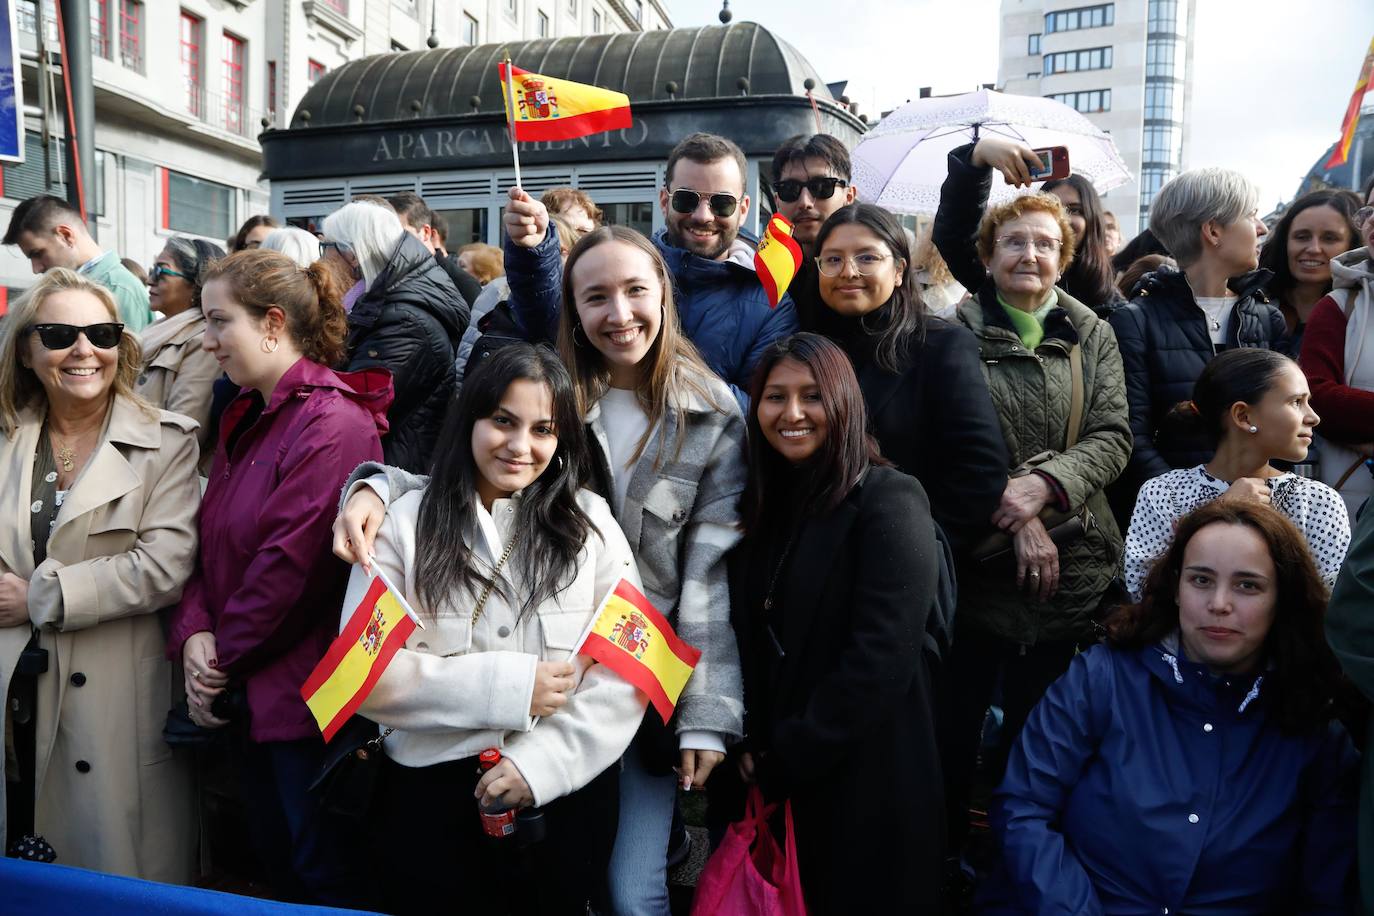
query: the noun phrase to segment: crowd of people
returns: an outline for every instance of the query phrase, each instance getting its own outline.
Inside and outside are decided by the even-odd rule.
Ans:
[[[584,191],[509,192],[502,245],[448,248],[444,218],[415,193],[354,199],[309,229],[254,216],[225,244],[172,236],[140,281],[62,199],[24,200],[4,234],[41,275],[0,326],[0,665],[5,740],[0,828],[7,854],[178,884],[196,884],[215,825],[203,802],[207,770],[229,771],[270,893],[284,899],[416,914],[460,906],[491,913],[668,914],[670,865],[683,854],[682,792],[705,792],[711,842],[757,798],[789,802],[807,911],[823,913],[1347,913],[1374,910],[1374,807],[1356,807],[1357,770],[1374,688],[1374,512],[1358,514],[1374,483],[1374,192],[1318,191],[1295,200],[1271,229],[1258,218],[1256,188],[1239,172],[1212,168],[1181,173],[1155,196],[1147,232],[1120,251],[1121,229],[1082,176],[1033,185],[1034,151],[995,136],[953,150],[935,219],[919,233],[855,194],[848,149],[833,136],[794,136],[776,151],[762,201],[750,200],[744,152],[723,136],[691,134],[668,157],[654,236],[611,224]],[[381,570],[423,621],[391,659],[346,730],[326,744],[301,689]],[[637,587],[700,657],[667,723],[631,682],[577,651],[591,616],[622,580]],[[755,206],[787,216],[804,257],[785,297],[770,309],[745,226]],[[376,773],[343,805],[330,788],[342,751],[380,749]],[[490,837],[482,817],[517,809],[516,838]],[[993,173],[1029,192],[990,207]]]

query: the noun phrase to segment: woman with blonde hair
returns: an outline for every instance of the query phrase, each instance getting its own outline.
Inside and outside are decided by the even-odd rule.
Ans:
[[[133,394],[141,358],[138,340],[121,323],[110,291],[66,269],[52,269],[14,304],[0,334],[0,512],[9,523],[0,527],[0,696],[4,696],[4,753],[0,767],[0,837],[11,854],[56,856],[63,864],[171,883],[191,881],[195,859],[195,831],[189,763],[161,739],[179,672],[164,656],[159,610],[176,603],[195,564],[199,495],[195,422],[152,407]]]
[[[738,651],[731,623],[726,554],[739,539],[739,499],[746,481],[743,416],[727,385],[711,372],[679,328],[668,267],[650,240],[626,227],[604,226],[588,234],[572,249],[563,272],[557,351],[571,374],[578,411],[586,425],[591,454],[591,487],[608,501],[634,553],[648,599],[667,618],[682,639],[702,652],[667,729],[651,710],[626,754],[620,780],[621,815],[610,860],[610,910],[619,913],[668,913],[666,855],[676,786],[702,789],[709,774],[743,732],[743,706]],[[336,549],[349,558],[364,553],[381,517],[376,497],[367,496],[348,506],[336,528]],[[511,270],[512,297],[529,285],[541,287],[557,278],[556,248],[546,245],[533,264]],[[532,253],[544,240],[543,232],[520,241],[521,253]],[[389,473],[390,496],[413,485]]]

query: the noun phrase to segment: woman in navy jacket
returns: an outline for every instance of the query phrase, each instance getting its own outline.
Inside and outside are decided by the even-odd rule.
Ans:
[[[1257,503],[1210,503],[1181,520],[1174,543],[1149,574],[1141,604],[1124,608],[1109,622],[1107,643],[1079,656],[1036,708],[1022,732],[993,805],[993,823],[1002,846],[1004,875],[984,891],[996,900],[983,912],[1088,914],[1185,913],[1195,916],[1352,912],[1354,834],[1354,747],[1333,715],[1342,680],[1322,632],[1326,593],[1300,532],[1276,511]]]

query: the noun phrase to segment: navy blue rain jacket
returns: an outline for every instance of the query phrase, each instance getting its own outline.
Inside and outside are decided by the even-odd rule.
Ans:
[[[1299,736],[1281,732],[1271,717],[1263,679],[1224,680],[1162,647],[1127,652],[1100,645],[1077,657],[1033,711],[1018,740],[990,813],[1004,850],[1003,871],[986,889],[984,913],[1091,914],[1188,914],[1192,916],[1257,916],[1261,914],[1332,914],[1352,912],[1355,839],[1355,752],[1346,731],[1335,722]]]

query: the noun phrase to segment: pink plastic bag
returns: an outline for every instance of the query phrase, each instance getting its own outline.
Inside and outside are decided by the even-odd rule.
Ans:
[[[805,916],[806,912],[799,873],[790,800],[784,803],[785,849],[780,849],[767,823],[777,805],[765,805],[758,786],[749,789],[744,819],[730,825],[720,845],[708,861],[698,881],[691,916]]]

